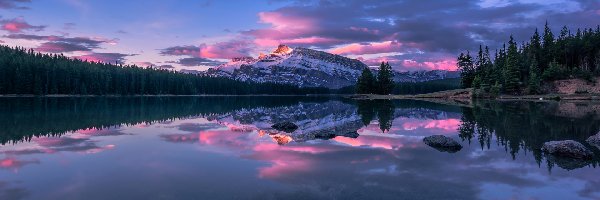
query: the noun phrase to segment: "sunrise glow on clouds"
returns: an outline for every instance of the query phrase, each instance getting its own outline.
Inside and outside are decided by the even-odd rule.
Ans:
[[[362,1],[358,0],[342,1],[335,0],[317,1],[211,1],[180,1],[175,4],[168,1],[154,1],[150,2],[109,0],[96,2],[77,0],[48,2],[42,1],[0,0],[0,9],[3,13],[0,19],[0,41],[9,46],[22,46],[49,53],[62,53],[68,56],[90,61],[161,66],[170,69],[204,70],[222,63],[233,57],[254,56],[270,51],[280,43],[295,47],[308,47],[358,59],[373,67],[382,61],[389,62],[396,70],[456,70],[456,55],[484,43],[494,49],[499,47],[507,40],[506,35],[514,34],[518,41],[526,40],[535,27],[540,27],[547,20],[556,31],[564,25],[574,28],[595,27],[600,10],[600,4],[594,1],[556,0],[551,1],[533,0],[510,1],[466,0],[437,2],[433,5],[427,1]]]

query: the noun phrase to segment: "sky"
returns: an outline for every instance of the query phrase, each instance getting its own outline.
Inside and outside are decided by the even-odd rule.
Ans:
[[[358,59],[370,66],[374,66],[383,61],[389,62],[398,71],[432,70],[456,70],[456,57],[459,53],[478,49],[479,45],[488,45],[493,50],[502,46],[512,33],[517,41],[527,41],[536,28],[542,29],[546,21],[556,34],[565,25],[574,30],[578,28],[594,28],[600,24],[600,0],[392,0],[195,0],[40,0],[0,0],[0,44],[30,48],[40,52],[61,54],[84,60],[160,67],[165,69],[202,71],[225,62],[234,57],[253,56],[273,51],[279,44],[311,48]]]

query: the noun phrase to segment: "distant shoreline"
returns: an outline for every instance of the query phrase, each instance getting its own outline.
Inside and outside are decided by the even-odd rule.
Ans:
[[[600,100],[600,94],[593,93],[579,94],[554,94],[532,95],[521,95],[517,96],[513,95],[501,95],[495,98],[471,98],[471,88],[462,89],[442,91],[424,94],[412,95],[384,95],[366,94],[362,94],[348,95],[347,98],[358,100],[392,99],[437,99],[454,100],[465,101],[475,99],[498,100],[586,100],[595,101]]]

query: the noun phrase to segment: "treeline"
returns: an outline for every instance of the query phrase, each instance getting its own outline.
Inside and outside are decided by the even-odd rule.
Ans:
[[[518,44],[511,35],[507,46],[497,50],[492,60],[488,47],[480,47],[478,54],[473,57],[468,53],[461,53],[458,58],[458,66],[461,71],[461,83],[466,89],[471,87],[495,94],[503,93],[514,94],[535,94],[543,92],[540,88],[543,82],[548,81],[571,78],[579,78],[592,81],[594,76],[600,75],[600,25],[594,29],[578,29],[575,33],[564,26],[556,38],[546,22],[542,35],[536,29],[529,41]]]
[[[156,68],[144,68],[133,65],[112,64],[96,62],[89,62],[76,59],[72,59],[62,55],[52,54],[44,54],[21,48],[13,48],[6,46],[0,46],[0,94],[23,94],[46,95],[58,94],[75,95],[187,95],[210,94],[231,94],[235,95],[254,94],[298,94],[329,93],[327,88],[300,88],[295,86],[270,83],[252,83],[237,81],[225,78],[208,77],[202,75],[188,74]]]
[[[356,88],[356,94],[375,94],[386,95],[391,93],[394,89],[393,72],[390,64],[388,63],[382,62],[379,68],[378,74],[376,78],[374,76],[369,68],[364,68],[360,76],[357,81]]]
[[[403,82],[397,83],[392,93],[394,94],[407,95],[422,94],[435,92],[448,90],[461,89],[461,78],[450,78],[448,79],[444,79],[427,81],[423,82]]]

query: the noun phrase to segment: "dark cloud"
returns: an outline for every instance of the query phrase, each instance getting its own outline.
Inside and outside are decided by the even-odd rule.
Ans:
[[[192,56],[199,56],[200,54],[201,47],[195,46],[172,46],[174,47],[170,47],[163,49],[160,50],[160,54],[164,56],[172,55],[179,56],[183,55]]]
[[[204,58],[192,57],[190,58],[184,58],[180,59],[176,62],[172,62],[175,63],[180,64],[184,66],[216,66],[220,64],[222,64],[222,62],[212,60]]]
[[[125,57],[129,56],[133,56],[137,54],[132,54],[112,53],[89,53],[89,54],[78,56],[74,56],[74,58],[86,61],[93,62],[97,62],[117,64],[124,64],[125,58]]]
[[[39,51],[53,53],[71,52],[75,51],[91,51],[91,49],[83,45],[74,43],[60,42],[46,42],[44,43],[43,43],[34,50]]]
[[[92,38],[88,37],[72,37],[49,35],[43,35],[21,34],[11,34],[4,37],[14,39],[15,39],[46,41],[39,46],[34,49],[40,51],[53,53],[57,53],[79,51],[90,51],[95,49],[99,49],[101,44],[109,44],[116,43],[117,39]]]
[[[20,4],[25,3],[29,3],[32,1],[30,0],[0,0],[0,9],[29,9],[29,8],[25,6],[21,6]]]
[[[172,69],[175,67],[171,65],[159,65],[161,66],[157,66],[157,68],[162,69]]]

